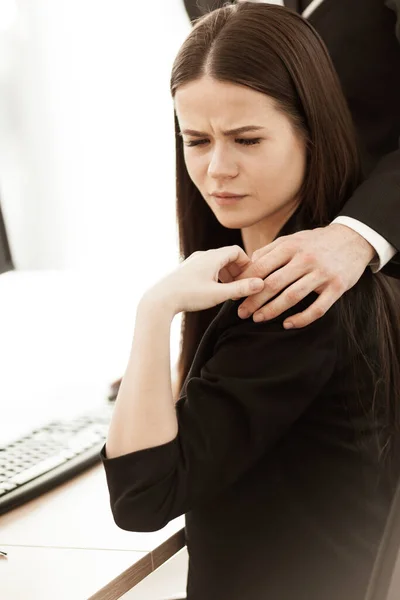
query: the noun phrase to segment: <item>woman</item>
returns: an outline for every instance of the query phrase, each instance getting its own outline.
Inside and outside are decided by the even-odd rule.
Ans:
[[[322,226],[331,221],[363,177],[351,119],[330,59],[318,35],[306,21],[288,9],[266,4],[242,3],[216,10],[199,21],[182,46],[173,66],[171,88],[176,110],[177,206],[183,264],[145,293],[138,307],[133,344],[102,456],[115,520],[121,528],[134,531],[154,531],[185,512],[189,568],[187,594],[188,600],[363,600],[398,478],[398,444],[400,386],[398,297],[390,280],[366,270],[358,284],[317,321],[303,329],[285,329],[282,325],[289,315],[307,307],[316,295],[306,295],[299,305],[274,320],[258,324],[238,313],[239,299],[260,290],[261,279],[232,281],[248,264],[253,253],[277,237],[302,229]],[[184,311],[180,366],[182,389],[175,407],[171,387],[169,352],[171,320]]]

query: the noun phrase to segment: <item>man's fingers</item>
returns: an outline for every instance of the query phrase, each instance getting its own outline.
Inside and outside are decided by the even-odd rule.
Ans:
[[[301,278],[304,274],[304,268],[299,263],[296,267],[290,263],[290,269],[288,264],[282,268],[275,271],[264,281],[264,289],[258,294],[246,299],[239,307],[239,316],[242,318],[247,318],[260,308],[280,292]],[[314,279],[315,284],[321,284]]]
[[[288,329],[293,328],[304,328],[323,316],[332,306],[336,302],[337,298],[326,290],[317,298],[313,304],[309,306],[306,310],[290,317],[284,321],[284,327]]]
[[[282,236],[277,239],[269,244],[260,248],[254,252],[253,253],[251,257],[252,262],[253,261],[260,259],[259,258],[275,249],[277,246],[282,244],[289,236]]]
[[[284,312],[297,304],[313,291],[320,286],[321,282],[316,280],[314,274],[308,274],[297,281],[286,289],[273,300],[263,307],[253,315],[254,321],[258,322],[275,318]]]
[[[292,253],[284,247],[277,246],[273,251],[264,254],[253,263],[250,263],[248,267],[243,270],[237,279],[243,279],[249,277],[260,277],[264,279],[268,277],[273,272],[287,264],[292,257]]]

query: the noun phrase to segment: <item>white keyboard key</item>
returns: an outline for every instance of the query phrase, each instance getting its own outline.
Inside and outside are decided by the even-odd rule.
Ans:
[[[66,459],[61,455],[51,457],[42,461],[30,468],[24,471],[9,479],[9,482],[14,483],[21,485],[29,481],[66,462]]]

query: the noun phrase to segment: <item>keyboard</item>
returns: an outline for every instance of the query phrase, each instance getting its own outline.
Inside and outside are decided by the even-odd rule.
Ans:
[[[101,408],[68,419],[54,420],[5,445],[0,446],[0,515],[43,493],[100,461],[100,450],[105,442],[112,413],[114,394]]]

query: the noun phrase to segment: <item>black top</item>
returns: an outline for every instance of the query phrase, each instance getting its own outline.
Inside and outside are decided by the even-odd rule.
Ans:
[[[320,319],[305,329],[284,330],[281,323],[288,315],[306,307],[315,298],[312,293],[307,299],[277,319],[260,324],[237,317],[238,301],[227,301],[204,335],[177,404],[178,436],[169,443],[108,460],[102,451],[114,519],[121,528],[134,531],[157,531],[178,515],[186,513],[186,532],[189,557],[188,600],[363,600],[366,588],[391,502],[393,487],[389,472],[379,460],[380,424],[370,418],[372,403],[379,406],[379,396],[375,394],[370,371],[363,362],[359,351],[349,349],[347,336],[339,316],[340,300]],[[367,270],[355,290],[361,289],[367,300],[365,314],[359,315],[359,343],[363,338],[363,329],[376,318],[368,305],[368,293],[374,276]],[[354,377],[353,360],[358,363],[359,377]],[[370,359],[376,350],[368,348]]]

